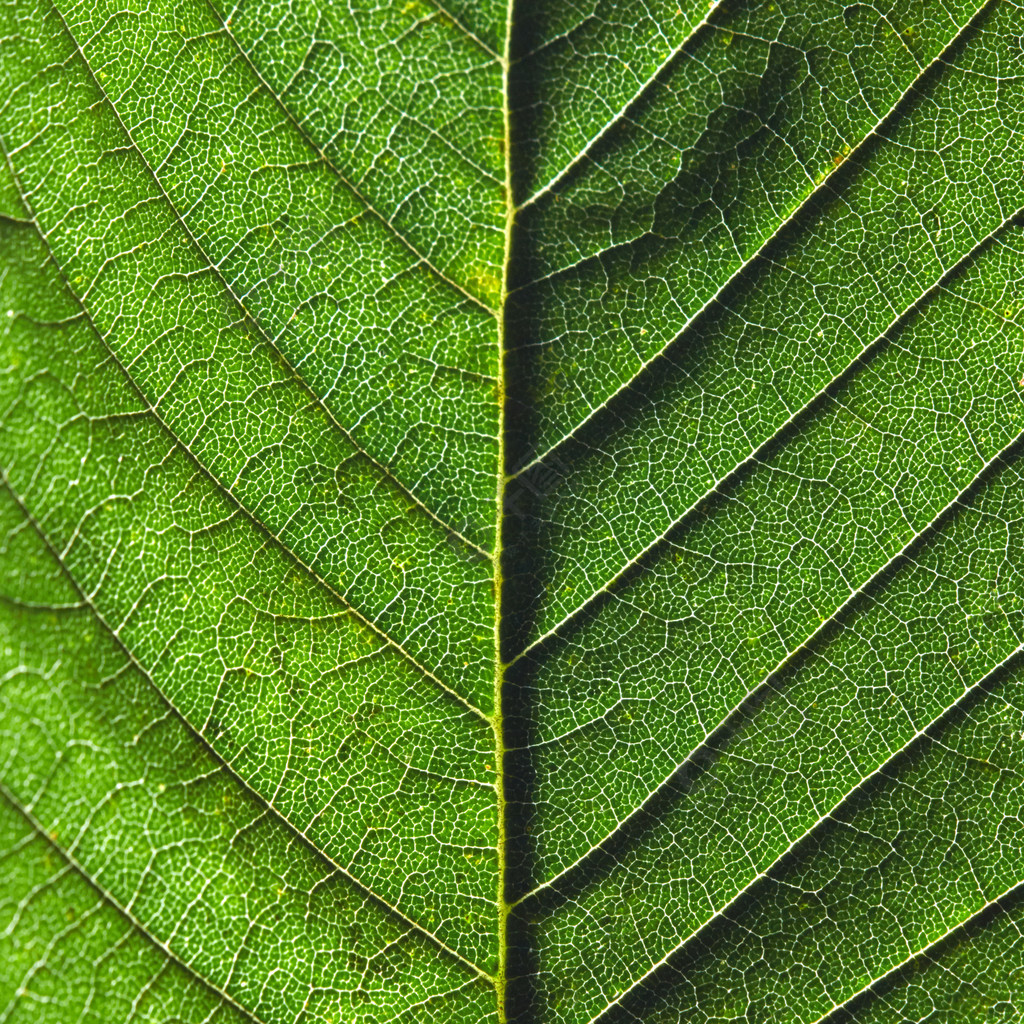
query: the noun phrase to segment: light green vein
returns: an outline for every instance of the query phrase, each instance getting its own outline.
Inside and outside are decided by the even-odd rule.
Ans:
[[[493,49],[476,34],[462,21],[456,17],[443,5],[437,0],[427,0],[437,11],[442,16],[458,29],[462,34],[500,64],[505,64],[505,57]]]
[[[953,714],[972,696],[997,680],[1009,668],[1020,661],[1024,648],[1023,643],[995,667],[961,693],[952,704],[922,727],[897,750],[893,752],[873,771],[867,774],[827,811],[814,822],[767,866],[745,884],[732,898],[677,944],[630,986],[612,1000],[587,1023],[598,1024],[630,994],[652,979],[653,975],[689,945],[710,926],[718,921],[729,918],[729,911],[757,885],[769,876],[771,871],[788,855],[817,832],[823,825],[834,819],[835,814],[874,781],[886,776],[886,769],[913,748]],[[833,1007],[821,1020],[827,1019],[838,1007]],[[988,903],[976,913],[984,913],[992,903]],[[911,956],[910,960],[920,955],[919,951]],[[960,922],[956,927],[963,927],[966,922]]]
[[[499,379],[498,391],[499,413],[499,448],[495,495],[494,621],[493,630],[495,752],[498,835],[497,839],[498,873],[496,900],[499,962],[496,986],[498,1024],[509,1022],[509,929],[510,925],[509,880],[509,803],[510,795],[506,764],[507,755],[505,712],[506,669],[502,649],[503,644],[502,627],[506,582],[504,578],[504,526],[507,482],[505,441],[508,427],[508,388],[512,382],[506,377],[506,323],[504,316],[499,320],[497,336]],[[507,306],[508,286],[516,213],[513,197],[512,107],[510,63],[515,23],[515,0],[506,0],[504,58],[502,62],[502,90],[505,186],[505,215],[501,302],[503,313]]]
[[[659,79],[670,67],[685,48],[709,26],[711,17],[724,5],[724,0],[713,0],[705,16],[691,28],[684,38],[649,76],[638,90],[604,126],[588,140],[577,154],[542,186],[516,207],[518,211],[525,210],[553,191],[582,164],[593,150],[619,126]]]
[[[873,980],[841,1003],[837,1004],[824,1015],[816,1020],[812,1024],[828,1024],[832,1021],[838,1021],[839,1014],[848,1009],[857,1001],[873,991],[876,987],[897,976],[921,960],[928,959],[943,944],[969,928],[996,908],[1002,909],[1005,904],[1014,900],[1024,892],[1024,880],[1022,880],[987,903],[961,922],[913,953],[879,977]]]
[[[30,215],[29,219],[46,249],[70,296],[80,308],[93,333],[132,390],[146,407],[146,412],[151,415],[174,444],[218,490],[226,496],[237,509],[297,565],[302,567],[317,584],[343,605],[348,612],[375,635],[396,651],[427,680],[489,726],[493,723],[491,717],[446,683],[411,654],[401,642],[391,636],[350,602],[347,597],[296,554],[284,540],[243,503],[231,486],[212,473],[195,455],[161,415],[108,344],[102,332],[93,319],[85,302],[70,285],[21,187],[1,138],[0,148],[21,194],[21,200]]]
[[[348,443],[362,455],[385,477],[406,494],[419,510],[443,529],[468,547],[487,559],[492,557],[491,553],[472,542],[451,524],[442,520],[383,464],[361,446],[339,421],[291,363],[237,294],[187,224],[180,211],[176,208],[159,177],[135,140],[106,90],[93,70],[81,47],[54,1],[49,0],[91,81],[99,92],[134,153],[138,156],[164,201],[195,250],[246,319],[306,393]]]
[[[684,766],[692,762],[718,729],[733,720],[752,699],[775,681],[801,653],[808,650],[832,629],[863,595],[883,581],[892,568],[913,555],[916,548],[922,541],[937,530],[955,510],[965,506],[965,499],[975,491],[981,481],[1005,465],[1007,458],[1024,438],[1024,429],[979,471],[967,487],[961,491],[900,549],[859,586],[851,591],[847,598],[826,617],[810,635],[778,661],[776,665],[733,706],[715,729],[708,732],[671,770],[631,813],[573,863],[523,896],[517,903],[521,903],[540,892],[557,886],[558,881],[573,871],[592,854],[604,846],[632,822],[638,819]]]
[[[445,274],[402,233],[398,230],[393,221],[378,210],[357,185],[328,157],[326,153],[313,139],[302,123],[293,113],[285,102],[269,84],[256,66],[252,57],[239,42],[227,22],[214,5],[213,0],[205,0],[208,7],[237,52],[251,72],[299,134],[305,144],[311,148],[322,162],[366,209],[377,220],[425,267],[441,281],[496,319],[500,314],[463,285]],[[473,164],[460,153],[460,157],[482,174],[487,172]],[[442,140],[451,149],[451,143],[447,140]]]

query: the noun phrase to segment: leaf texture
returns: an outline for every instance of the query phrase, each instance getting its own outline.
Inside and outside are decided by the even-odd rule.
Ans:
[[[1015,0],[862,3],[616,0],[367,3],[8,0],[0,23],[0,1022],[399,1022],[876,1024],[1014,1022],[1024,1013],[1024,479],[1024,11]]]

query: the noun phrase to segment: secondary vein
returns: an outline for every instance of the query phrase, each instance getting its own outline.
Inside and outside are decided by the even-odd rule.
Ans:
[[[513,664],[547,643],[588,610],[605,594],[612,593],[625,577],[663,546],[670,536],[703,507],[708,500],[737,478],[749,467],[760,462],[776,443],[777,439],[814,412],[822,401],[837,387],[842,385],[886,340],[909,316],[919,309],[964,267],[980,251],[990,244],[1024,213],[1023,206],[1011,213],[965,253],[935,281],[895,315],[880,333],[860,350],[840,373],[831,379],[802,406],[794,412],[748,455],[715,481],[677,517],[639,552],[622,565],[607,581],[593,591],[554,625],[524,648],[513,660]]]
[[[890,754],[872,771],[866,774],[826,812],[810,825],[766,866],[744,885],[728,902],[718,909],[653,965],[636,981],[607,1004],[588,1024],[599,1024],[630,994],[647,983],[674,958],[693,942],[715,922],[729,918],[730,912],[742,898],[770,876],[770,872],[789,854],[813,837],[823,825],[832,820],[875,780],[884,777],[887,769],[955,715],[968,699],[995,681],[1009,668],[1020,663],[1024,645],[1020,645],[983,677],[965,689],[954,702],[917,731],[898,749]],[[836,1012],[837,1006],[830,1009],[816,1024],[821,1024]],[[982,913],[991,903],[977,912]]]
[[[4,783],[0,780],[0,794],[26,821],[34,833],[56,851],[69,867],[77,874],[100,896],[101,900],[122,916],[152,945],[188,975],[254,1024],[267,1024],[251,1010],[240,1003],[223,988],[217,985],[178,955],[152,932],[124,905],[119,901],[87,871],[70,850],[61,845],[41,824],[29,808],[22,803]]]

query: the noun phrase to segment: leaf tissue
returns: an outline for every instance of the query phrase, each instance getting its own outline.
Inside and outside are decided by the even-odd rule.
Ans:
[[[716,0],[236,0],[4,0],[0,27],[0,1024],[412,1024],[1013,1024],[1024,1016],[1024,13],[1018,0]]]

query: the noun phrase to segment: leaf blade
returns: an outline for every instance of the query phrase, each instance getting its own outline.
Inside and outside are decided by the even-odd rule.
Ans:
[[[964,1023],[1015,1010],[1013,980],[985,957],[1014,954],[1020,888],[1019,653],[1024,631],[1019,539],[1022,132],[1017,3],[764,5],[635,3],[327,5],[15,2],[0,13],[0,145],[0,427],[0,763],[4,854],[12,879],[0,886],[0,1019],[195,1019],[572,1022],[740,1019],[818,1024],[928,1011]],[[949,968],[974,979],[970,995],[949,990]]]

